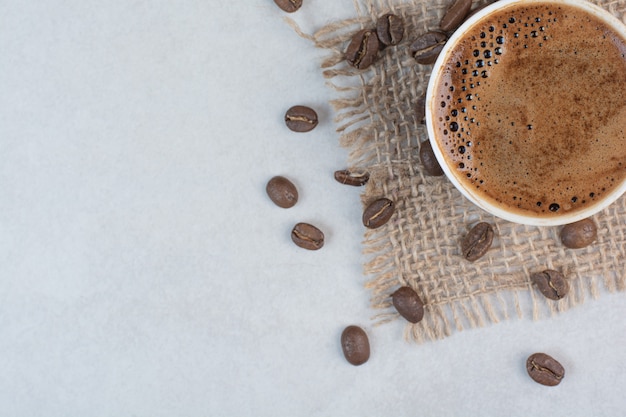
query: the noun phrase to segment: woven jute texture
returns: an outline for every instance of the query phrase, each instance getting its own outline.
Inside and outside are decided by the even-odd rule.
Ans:
[[[457,191],[445,176],[432,178],[423,172],[418,155],[420,143],[427,140],[426,128],[416,118],[416,102],[426,89],[432,66],[418,65],[408,52],[411,42],[422,33],[435,29],[452,0],[354,0],[356,18],[329,24],[310,36],[302,34],[330,53],[322,64],[322,70],[337,97],[331,103],[335,111],[341,145],[349,149],[348,168],[369,170],[371,177],[362,194],[363,205],[382,196],[395,200],[397,210],[391,220],[379,229],[366,231],[364,239],[365,265],[372,305],[377,311],[373,319],[379,323],[400,318],[393,308],[390,295],[401,286],[408,285],[419,293],[426,305],[424,319],[416,324],[406,323],[405,337],[416,342],[443,338],[463,329],[478,327],[515,317],[547,317],[564,311],[604,292],[624,291],[626,284],[626,195],[593,218],[598,226],[598,240],[589,247],[575,250],[564,248],[559,239],[560,227],[540,227],[520,225],[499,219],[477,208]],[[402,17],[406,30],[401,44],[383,50],[378,61],[366,70],[355,70],[344,61],[344,51],[353,33],[363,28],[373,28],[378,17],[390,12]],[[480,220],[494,225],[495,236],[492,248],[484,257],[473,263],[463,260],[459,240]],[[560,301],[546,300],[530,282],[530,273],[553,268],[564,273],[570,283],[570,293]],[[593,1],[625,22],[626,18],[626,0]],[[485,1],[475,1],[473,8],[483,5]]]

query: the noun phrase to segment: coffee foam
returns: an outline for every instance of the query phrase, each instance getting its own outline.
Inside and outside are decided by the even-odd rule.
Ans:
[[[526,5],[514,5],[478,21],[447,57],[439,82],[440,87],[432,101],[432,111],[438,121],[434,131],[443,153],[459,182],[497,205],[538,216],[551,216],[580,210],[600,199],[620,184],[626,176],[626,148],[624,144],[626,124],[626,101],[623,94],[626,81],[626,42],[600,19],[574,6],[534,3]]]

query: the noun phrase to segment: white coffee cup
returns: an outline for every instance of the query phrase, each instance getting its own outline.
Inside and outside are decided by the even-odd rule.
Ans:
[[[434,153],[446,176],[459,191],[468,199],[482,209],[498,217],[516,223],[543,226],[568,224],[591,216],[604,209],[621,197],[626,190],[626,178],[599,199],[575,211],[545,215],[530,213],[522,213],[514,208],[509,209],[502,203],[497,204],[493,202],[460,177],[462,173],[450,164],[444,155],[443,145],[438,142],[443,139],[437,137],[436,128],[440,122],[435,115],[434,106],[439,105],[439,101],[435,96],[440,89],[441,76],[450,55],[458,44],[475,25],[485,17],[510,7],[535,3],[548,3],[546,0],[500,0],[479,11],[462,24],[449,38],[433,67],[432,73],[428,86],[426,98],[426,122],[428,133]],[[548,2],[555,5],[563,4],[576,7],[599,18],[610,28],[626,40],[626,26],[615,17],[605,10],[583,0],[553,0]]]

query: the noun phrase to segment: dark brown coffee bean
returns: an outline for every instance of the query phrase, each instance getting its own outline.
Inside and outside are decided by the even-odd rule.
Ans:
[[[426,105],[426,92],[425,92],[416,100],[415,111],[416,119],[420,124],[424,124],[425,119]]]
[[[447,40],[446,34],[441,32],[432,31],[424,34],[417,38],[410,46],[410,53],[418,63],[425,65],[433,64],[435,62]]]
[[[421,143],[419,153],[420,159],[425,172],[429,175],[434,176],[440,176],[444,174],[444,172],[441,167],[433,151],[431,142],[428,140]]]
[[[287,127],[294,132],[306,132],[310,131],[316,127],[318,123],[318,115],[314,110],[308,107],[300,105],[296,105],[287,110],[284,117]]]
[[[531,281],[536,285],[539,290],[546,298],[554,300],[560,300],[569,292],[569,283],[560,272],[553,270],[544,270],[546,271],[531,274]]]
[[[372,202],[364,211],[362,218],[363,224],[370,229],[374,229],[383,226],[390,219],[394,212],[395,208],[394,202],[386,198],[381,198]]]
[[[569,248],[577,249],[585,247],[589,245],[595,241],[597,237],[597,227],[594,221],[590,217],[577,222],[566,225],[561,229],[560,237],[563,245]]]
[[[302,0],[274,0],[275,3],[284,11],[288,13],[292,13],[298,10],[302,5]]]
[[[324,236],[323,232],[313,225],[306,223],[298,223],[293,227],[291,234],[292,241],[299,247],[310,250],[317,250],[323,247],[324,243]]]
[[[335,180],[342,184],[354,186],[363,186],[368,182],[369,178],[369,173],[364,171],[362,172],[354,172],[347,170],[339,170],[334,172],[334,176]]]
[[[286,178],[281,176],[275,176],[266,184],[266,191],[270,199],[278,206],[284,208],[291,208],[298,202],[298,192],[294,184]]]
[[[493,227],[488,223],[484,222],[480,222],[472,228],[466,236],[461,240],[461,246],[463,257],[469,261],[475,261],[482,257],[490,249],[494,235]]]
[[[402,20],[399,16],[392,14],[386,14],[377,19],[376,32],[379,40],[383,45],[390,46],[399,44],[403,37],[404,31],[404,25]]]
[[[547,386],[556,386],[563,380],[565,373],[564,367],[556,360],[550,356],[544,353],[535,353],[528,357],[526,364],[526,368],[529,375],[535,382]]]
[[[472,5],[472,0],[456,0],[454,3],[447,11],[444,15],[440,23],[440,29],[447,32],[455,29],[464,21],[466,17],[469,13]]]
[[[341,344],[344,355],[347,361],[351,364],[357,366],[361,365],[366,362],[367,362],[370,356],[370,347],[368,337],[364,330],[357,326],[352,325],[345,328],[341,336]]]
[[[365,69],[373,63],[377,57],[380,47],[379,41],[375,31],[367,29],[365,29],[356,33],[353,37],[346,51],[345,56],[348,63],[358,69]]]
[[[422,320],[424,313],[424,304],[419,296],[412,288],[406,286],[400,288],[392,294],[392,301],[395,308],[401,316],[411,323],[417,323]]]

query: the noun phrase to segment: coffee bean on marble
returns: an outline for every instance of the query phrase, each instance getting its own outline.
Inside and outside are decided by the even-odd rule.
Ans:
[[[494,235],[494,231],[491,225],[485,222],[480,222],[473,227],[465,237],[461,240],[461,248],[463,257],[469,261],[473,262],[484,256],[491,246]]]
[[[417,323],[422,320],[424,313],[424,304],[415,290],[408,286],[404,286],[395,291],[392,295],[392,302],[395,308],[401,316],[411,323]]]
[[[310,224],[301,222],[296,224],[292,230],[291,235],[292,241],[299,247],[310,250],[318,250],[322,248],[324,244],[324,233],[316,227]]]
[[[419,64],[427,65],[432,64],[436,61],[447,40],[447,35],[444,33],[435,31],[431,31],[423,34],[412,43],[409,49],[412,56]]]
[[[395,206],[394,202],[386,198],[379,198],[368,205],[363,214],[362,219],[364,226],[371,229],[375,229],[386,224],[393,214],[395,210]]]
[[[306,132],[310,131],[316,127],[318,123],[318,115],[312,108],[300,105],[296,105],[287,110],[284,117],[287,127],[294,132]]]
[[[528,357],[526,364],[526,368],[529,375],[535,382],[547,386],[555,386],[561,383],[564,377],[565,373],[564,367],[554,358],[544,353],[534,353]]]
[[[341,344],[344,355],[347,361],[351,364],[357,366],[361,365],[368,361],[370,354],[370,346],[368,337],[365,331],[362,328],[352,325],[345,328],[341,336]]]
[[[304,0],[274,0],[274,1],[279,8],[288,13],[292,13],[298,10],[302,5],[302,1]]]
[[[376,33],[380,42],[381,43],[386,46],[391,46],[399,44],[403,37],[404,33],[404,26],[402,18],[394,14],[389,13],[382,16],[377,20]]]
[[[425,173],[431,176],[441,176],[445,174],[441,167],[434,153],[430,140],[425,140],[427,141],[421,143],[419,152],[420,160],[424,169]]]
[[[342,184],[353,186],[363,186],[368,182],[369,178],[369,173],[366,171],[357,171],[343,170],[339,170],[334,172],[334,177],[336,181]]]
[[[276,176],[269,180],[266,186],[266,191],[270,199],[278,206],[282,208],[291,208],[298,202],[298,191],[294,184],[288,179],[282,176]]]
[[[558,271],[549,269],[541,272],[538,272],[531,274],[531,280],[545,297],[552,300],[560,300],[569,292],[569,283],[562,273]]]
[[[440,25],[441,30],[448,32],[455,29],[464,21],[466,17],[469,13],[472,5],[472,0],[455,0],[451,7],[447,10],[442,19]]]
[[[595,241],[597,237],[597,227],[595,222],[590,217],[576,222],[565,225],[561,230],[560,234],[561,242],[568,248],[577,249],[586,247]]]
[[[351,41],[346,50],[345,57],[348,63],[358,69],[367,69],[376,59],[381,46],[375,31],[370,29],[364,29],[354,34]]]

